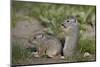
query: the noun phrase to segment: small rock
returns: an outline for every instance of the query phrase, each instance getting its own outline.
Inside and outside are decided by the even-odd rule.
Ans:
[[[85,52],[84,55],[84,57],[91,57],[91,54],[89,52]]]
[[[65,59],[65,57],[63,56],[61,56],[61,59]]]

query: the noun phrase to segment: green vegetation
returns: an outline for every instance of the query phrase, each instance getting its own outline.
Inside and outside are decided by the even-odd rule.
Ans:
[[[81,43],[79,43],[80,45],[80,49],[81,53],[88,52],[92,54],[95,54],[96,50],[96,44],[94,43],[96,43],[95,39],[91,39],[87,38],[88,39],[83,39],[81,38],[79,42]]]
[[[24,61],[28,58],[29,58],[30,54],[30,51],[29,51],[21,46],[22,45],[17,42],[13,42],[12,45],[12,60],[13,64],[17,64]]]

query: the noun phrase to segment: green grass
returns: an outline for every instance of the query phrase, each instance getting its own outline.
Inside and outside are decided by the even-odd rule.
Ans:
[[[81,38],[79,42],[80,48],[80,52],[83,53],[88,52],[92,54],[95,54],[96,52],[96,43],[95,39],[88,39],[90,38],[83,39]]]
[[[17,64],[21,62],[24,62],[28,57],[29,59],[30,53],[31,52],[27,50],[21,46],[22,45],[17,42],[13,42],[15,43],[12,43],[12,62],[13,64]]]

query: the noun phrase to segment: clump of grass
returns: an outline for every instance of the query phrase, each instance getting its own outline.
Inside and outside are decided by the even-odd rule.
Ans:
[[[17,42],[13,42],[15,43],[12,43],[12,63],[15,64],[22,62],[23,62],[29,57],[30,53],[29,51],[21,46],[22,45]]]
[[[96,51],[96,44],[95,39],[88,39],[90,38],[83,39],[81,38],[79,42],[80,47],[80,51],[81,53],[88,52],[92,54],[94,54]]]

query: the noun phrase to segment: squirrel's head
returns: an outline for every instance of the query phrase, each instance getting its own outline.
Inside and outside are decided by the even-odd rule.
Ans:
[[[35,34],[35,35],[31,37],[31,43],[32,43],[36,44],[40,42],[45,38],[45,34],[42,33],[39,33]]]
[[[70,19],[67,19],[63,22],[61,26],[64,28],[66,28],[72,24],[78,23],[77,22],[76,17],[72,16],[70,17],[68,18]]]

